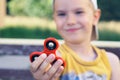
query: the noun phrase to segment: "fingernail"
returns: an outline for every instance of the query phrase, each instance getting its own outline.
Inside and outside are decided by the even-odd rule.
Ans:
[[[63,64],[63,61],[60,59],[58,59],[58,64]]]
[[[45,54],[41,54],[42,59],[43,58],[46,58],[48,56]]]
[[[49,58],[50,56],[50,59],[54,59],[55,57],[55,55],[54,54],[50,54]]]

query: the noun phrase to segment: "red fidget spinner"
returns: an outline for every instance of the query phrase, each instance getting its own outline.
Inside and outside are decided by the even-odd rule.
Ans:
[[[65,66],[65,62],[62,58],[57,56],[56,53],[56,51],[59,46],[58,42],[55,38],[51,37],[46,39],[45,38],[44,44],[44,48],[42,52],[39,52],[35,51],[37,52],[32,52],[30,55],[30,60],[32,63],[35,59],[35,58],[40,56],[41,54],[46,53],[47,55],[47,56],[51,54],[54,54],[55,56],[55,61],[53,61],[53,64],[56,60],[61,59],[63,62],[62,66],[66,67]]]

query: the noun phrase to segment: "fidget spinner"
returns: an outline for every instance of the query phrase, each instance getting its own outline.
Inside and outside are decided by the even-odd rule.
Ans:
[[[32,62],[38,57],[42,54],[44,53],[47,54],[48,57],[50,54],[54,54],[55,56],[55,61],[54,59],[53,63],[50,64],[52,64],[59,59],[61,59],[63,62],[62,66],[66,67],[65,66],[65,62],[62,58],[57,56],[56,53],[56,51],[59,46],[58,42],[55,38],[51,37],[50,37],[46,39],[45,38],[44,44],[44,48],[42,52],[40,52],[36,51],[31,53],[30,56],[30,61]]]

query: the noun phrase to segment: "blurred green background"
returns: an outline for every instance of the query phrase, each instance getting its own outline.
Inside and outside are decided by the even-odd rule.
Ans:
[[[61,39],[61,38],[56,31],[55,26],[55,24],[52,18],[52,0],[7,0],[7,3],[6,8],[7,14],[5,18],[5,25],[1,27],[0,28],[0,38],[26,38],[33,39],[31,38],[38,39],[43,39],[51,36],[56,38]],[[116,0],[98,0],[98,5],[99,7],[102,11],[102,13],[100,21],[98,25],[99,31],[99,40],[110,41],[120,41],[120,27],[119,29],[120,23],[120,6],[119,8],[120,1]]]

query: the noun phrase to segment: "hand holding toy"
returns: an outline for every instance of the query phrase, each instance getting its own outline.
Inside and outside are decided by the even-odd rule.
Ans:
[[[65,67],[65,62],[62,58],[57,56],[56,53],[56,51],[59,46],[58,42],[55,38],[51,37],[49,38],[47,38],[44,42],[44,48],[42,52],[32,52],[30,55],[30,61],[33,62],[34,61],[36,57],[38,57],[42,54],[44,53],[48,55],[47,56],[51,54],[54,54],[55,56],[55,61],[53,63],[57,60],[60,59],[63,61],[63,65],[61,65]]]

